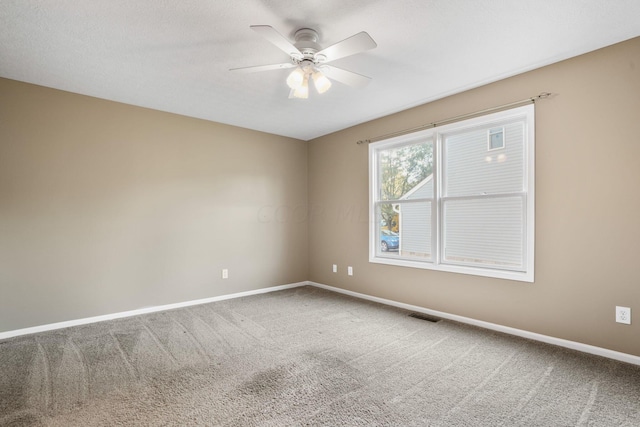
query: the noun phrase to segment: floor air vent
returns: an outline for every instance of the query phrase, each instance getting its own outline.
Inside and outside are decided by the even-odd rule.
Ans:
[[[409,313],[409,317],[411,317],[431,322],[436,323],[442,320],[443,319],[434,316],[426,315],[428,314],[416,313]]]

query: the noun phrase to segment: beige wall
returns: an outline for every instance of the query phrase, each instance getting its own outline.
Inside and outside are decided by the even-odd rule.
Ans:
[[[309,148],[309,206],[312,214],[309,231],[309,280],[362,293],[534,332],[602,347],[640,356],[640,158],[640,37],[630,41],[450,97],[311,141]],[[557,96],[536,103],[536,246],[535,283],[528,283],[368,263],[368,182],[367,145],[355,145],[359,140],[534,96],[543,91],[554,92]],[[631,326],[614,323],[614,305],[631,306],[635,320]],[[346,265],[354,266],[354,277],[347,277]],[[341,267],[336,275],[330,271],[333,262]]]
[[[303,216],[288,217],[307,206],[307,144],[296,140],[130,106],[7,80],[0,78],[0,332],[51,323],[292,283],[307,280],[307,224]],[[221,280],[221,268],[229,268],[230,279]]]

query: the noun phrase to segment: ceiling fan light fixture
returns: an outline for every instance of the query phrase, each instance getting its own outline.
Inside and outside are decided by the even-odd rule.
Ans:
[[[286,80],[287,85],[292,89],[296,90],[300,88],[304,83],[305,78],[305,74],[300,67],[296,67],[289,75]]]
[[[303,99],[307,99],[309,95],[308,76],[309,75],[304,75],[302,84],[297,88],[294,88],[293,97]]]
[[[325,93],[331,86],[331,81],[320,71],[315,71],[312,75],[315,87],[318,93],[321,94]]]

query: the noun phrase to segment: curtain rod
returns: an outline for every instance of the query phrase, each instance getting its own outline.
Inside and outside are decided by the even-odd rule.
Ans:
[[[518,101],[474,112],[461,115],[412,128],[394,132],[368,139],[358,140],[356,144],[367,144],[393,137],[411,133],[422,130],[435,127],[457,121],[467,118],[518,106],[536,102],[537,100],[549,98],[553,93],[545,92],[539,93],[539,95]]]

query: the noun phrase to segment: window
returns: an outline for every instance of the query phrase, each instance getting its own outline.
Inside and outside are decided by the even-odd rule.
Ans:
[[[429,269],[533,282],[534,230],[534,105],[529,105],[369,144],[370,172],[370,262]]]
[[[504,148],[504,127],[489,129],[488,133],[489,137],[489,144],[488,150],[490,151]]]

